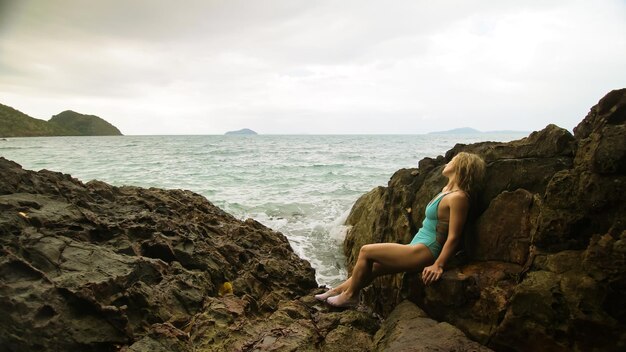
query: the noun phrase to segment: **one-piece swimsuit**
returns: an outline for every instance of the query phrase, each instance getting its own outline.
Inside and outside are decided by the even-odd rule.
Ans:
[[[448,191],[450,192],[441,193],[434,198],[427,206],[425,210],[425,217],[423,221],[422,226],[415,235],[409,245],[424,244],[431,252],[434,258],[437,259],[441,252],[443,244],[447,236],[447,228],[444,234],[440,234],[440,241],[437,240],[438,212],[438,206],[442,199],[447,195],[457,191]]]

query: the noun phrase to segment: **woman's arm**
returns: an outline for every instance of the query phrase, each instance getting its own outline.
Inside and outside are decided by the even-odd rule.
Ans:
[[[440,254],[433,265],[424,268],[422,275],[422,279],[426,285],[438,280],[441,276],[446,263],[453,254],[461,237],[464,225],[466,221],[469,208],[469,200],[463,193],[459,192],[449,198],[450,215],[448,232],[448,236]]]

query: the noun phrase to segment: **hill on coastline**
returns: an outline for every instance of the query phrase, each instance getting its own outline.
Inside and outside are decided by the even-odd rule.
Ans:
[[[462,128],[457,128],[449,130],[443,131],[437,131],[427,133],[429,134],[474,134],[495,133],[523,133],[525,134],[529,132],[525,131],[504,130],[492,131],[481,131],[468,127],[464,127]]]
[[[48,121],[34,118],[6,105],[0,104],[0,137],[20,137],[43,136],[93,136],[116,135],[122,135],[119,129],[97,116],[81,114],[73,111],[68,110],[54,116]]]

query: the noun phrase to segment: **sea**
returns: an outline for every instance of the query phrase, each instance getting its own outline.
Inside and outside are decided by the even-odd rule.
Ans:
[[[347,277],[342,245],[346,232],[344,222],[357,198],[378,186],[386,186],[394,172],[402,168],[415,168],[422,158],[443,155],[457,143],[468,144],[483,141],[509,141],[525,137],[528,133],[485,133],[480,134],[372,135],[263,135],[245,136],[237,135],[61,137],[8,138],[0,141],[0,156],[18,162],[24,169],[37,170],[45,169],[67,173],[84,182],[96,179],[118,186],[128,185],[190,190],[206,197],[209,201],[240,219],[252,218],[286,236],[297,255],[309,261],[316,272],[316,279],[320,285],[335,286]]]

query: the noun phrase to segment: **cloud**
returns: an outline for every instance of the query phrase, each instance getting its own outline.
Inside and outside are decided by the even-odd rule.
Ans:
[[[589,107],[610,90],[624,86],[626,75],[623,64],[626,60],[626,4],[622,1],[529,1],[521,3],[496,1],[393,1],[193,1],[178,3],[163,1],[128,1],[86,2],[77,0],[0,2],[0,95],[2,102],[40,118],[70,109],[100,116],[117,125],[125,134],[167,134],[222,133],[226,130],[248,127],[267,133],[417,133],[466,126],[482,129],[541,129],[550,122],[571,129],[583,118]]]

